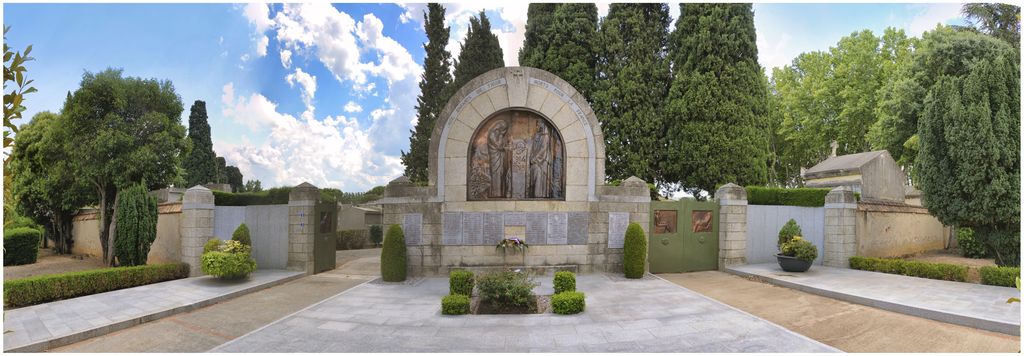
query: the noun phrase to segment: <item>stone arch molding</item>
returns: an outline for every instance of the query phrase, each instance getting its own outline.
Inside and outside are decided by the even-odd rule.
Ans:
[[[448,102],[435,124],[432,134],[429,155],[429,184],[435,201],[466,201],[467,153],[471,137],[481,123],[495,113],[507,110],[528,110],[540,114],[553,124],[563,138],[566,152],[566,164],[565,201],[597,201],[597,186],[603,183],[605,176],[605,151],[602,132],[594,112],[583,96],[567,82],[551,73],[540,69],[527,67],[504,67],[489,71],[471,80],[456,92]]]

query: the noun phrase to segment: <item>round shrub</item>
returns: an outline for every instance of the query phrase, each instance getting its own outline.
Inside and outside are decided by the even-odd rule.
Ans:
[[[559,271],[555,273],[553,281],[554,293],[556,294],[564,292],[568,292],[575,291],[576,287],[576,281],[575,274],[570,271]]]
[[[406,280],[407,274],[407,248],[405,243],[403,229],[398,225],[391,225],[387,231],[381,253],[381,268],[382,280],[390,282],[398,282]]]
[[[468,314],[470,310],[470,300],[468,296],[460,294],[450,294],[442,298],[442,314],[447,315],[459,315]]]
[[[4,234],[4,266],[13,265],[21,265],[35,263],[38,255],[38,248],[42,234],[40,230],[27,227],[19,227],[21,228],[5,229]]]
[[[983,258],[988,257],[988,249],[983,243],[975,238],[974,231],[970,228],[963,227],[965,228],[958,228],[956,236],[959,248],[962,256],[970,258]]]
[[[205,253],[213,251],[218,251],[221,247],[222,241],[216,238],[215,238],[208,240],[204,245],[203,253],[206,254]]]
[[[256,270],[256,263],[249,253],[232,253],[217,251],[202,254],[202,263],[201,268],[204,273],[212,276],[224,279],[239,279],[244,278]]]
[[[461,270],[454,270],[450,272],[450,294],[457,295],[471,296],[474,286],[474,275],[471,271]]]
[[[642,278],[645,270],[645,265],[647,254],[647,241],[641,226],[636,223],[630,223],[627,228],[625,236],[624,246],[623,267],[626,278]]]
[[[782,255],[787,256],[794,257],[802,261],[811,262],[817,257],[817,248],[810,242],[801,238],[800,236],[795,236],[787,242],[783,243],[780,249]]]
[[[477,281],[477,291],[481,301],[490,304],[499,309],[511,309],[529,307],[530,303],[534,302],[533,288],[537,286],[529,276],[528,274],[509,271],[481,275]]]
[[[790,219],[780,230],[778,235],[778,239],[777,246],[781,251],[782,246],[791,239],[795,236],[802,236],[802,232],[800,227],[794,219]]]
[[[231,240],[237,241],[243,244],[248,246],[252,246],[252,244],[249,230],[246,225],[247,224],[241,223],[236,229],[233,233]]]
[[[562,292],[552,296],[551,303],[552,309],[554,313],[564,315],[577,314],[583,312],[585,308],[585,295],[581,292]]]

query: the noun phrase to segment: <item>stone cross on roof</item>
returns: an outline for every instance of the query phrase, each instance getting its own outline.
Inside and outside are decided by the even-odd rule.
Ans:
[[[838,144],[836,140],[832,140],[830,144],[831,149],[831,153],[829,157],[835,157],[837,156],[837,152]]]

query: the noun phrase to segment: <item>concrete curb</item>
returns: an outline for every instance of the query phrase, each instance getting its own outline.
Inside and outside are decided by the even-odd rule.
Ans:
[[[886,301],[858,295],[843,293],[779,279],[725,267],[724,271],[742,277],[750,277],[776,285],[826,297],[877,308],[893,312],[954,324],[1016,336],[1020,336],[1021,325],[1000,321],[970,316],[944,311]]]
[[[157,320],[178,314],[191,311],[237,297],[286,283],[305,276],[305,274],[301,273],[243,289],[194,303],[147,314],[107,325],[86,330],[59,337],[22,346],[3,350],[4,353],[15,352],[40,352],[112,333],[121,330],[144,323]]]

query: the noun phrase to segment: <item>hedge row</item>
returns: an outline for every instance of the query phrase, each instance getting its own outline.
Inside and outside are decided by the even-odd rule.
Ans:
[[[746,186],[748,204],[753,205],[776,205],[793,206],[816,207],[824,206],[826,196],[831,189],[826,188],[777,188],[753,186]]]
[[[268,190],[257,192],[232,193],[220,191],[213,191],[215,205],[220,206],[239,206],[287,204],[292,187],[282,187],[280,188],[272,188]]]
[[[3,261],[4,266],[30,264],[35,263],[38,255],[38,248],[42,234],[40,230],[28,227],[20,227],[18,228],[5,229],[4,234],[4,250]]]
[[[981,279],[982,284],[1009,287],[1016,287],[1016,279],[1020,276],[1021,272],[1020,267],[1001,267],[985,266],[980,269]]]
[[[4,307],[20,307],[138,286],[188,277],[189,273],[189,265],[182,263],[164,264],[109,268],[59,274],[45,275],[7,281],[4,282]]]
[[[897,274],[916,277],[941,280],[958,281],[962,282],[966,280],[968,268],[965,266],[937,263],[932,263],[916,261],[910,261],[898,259],[872,258],[853,256],[849,259],[850,267],[854,269],[872,271],[893,274]]]

